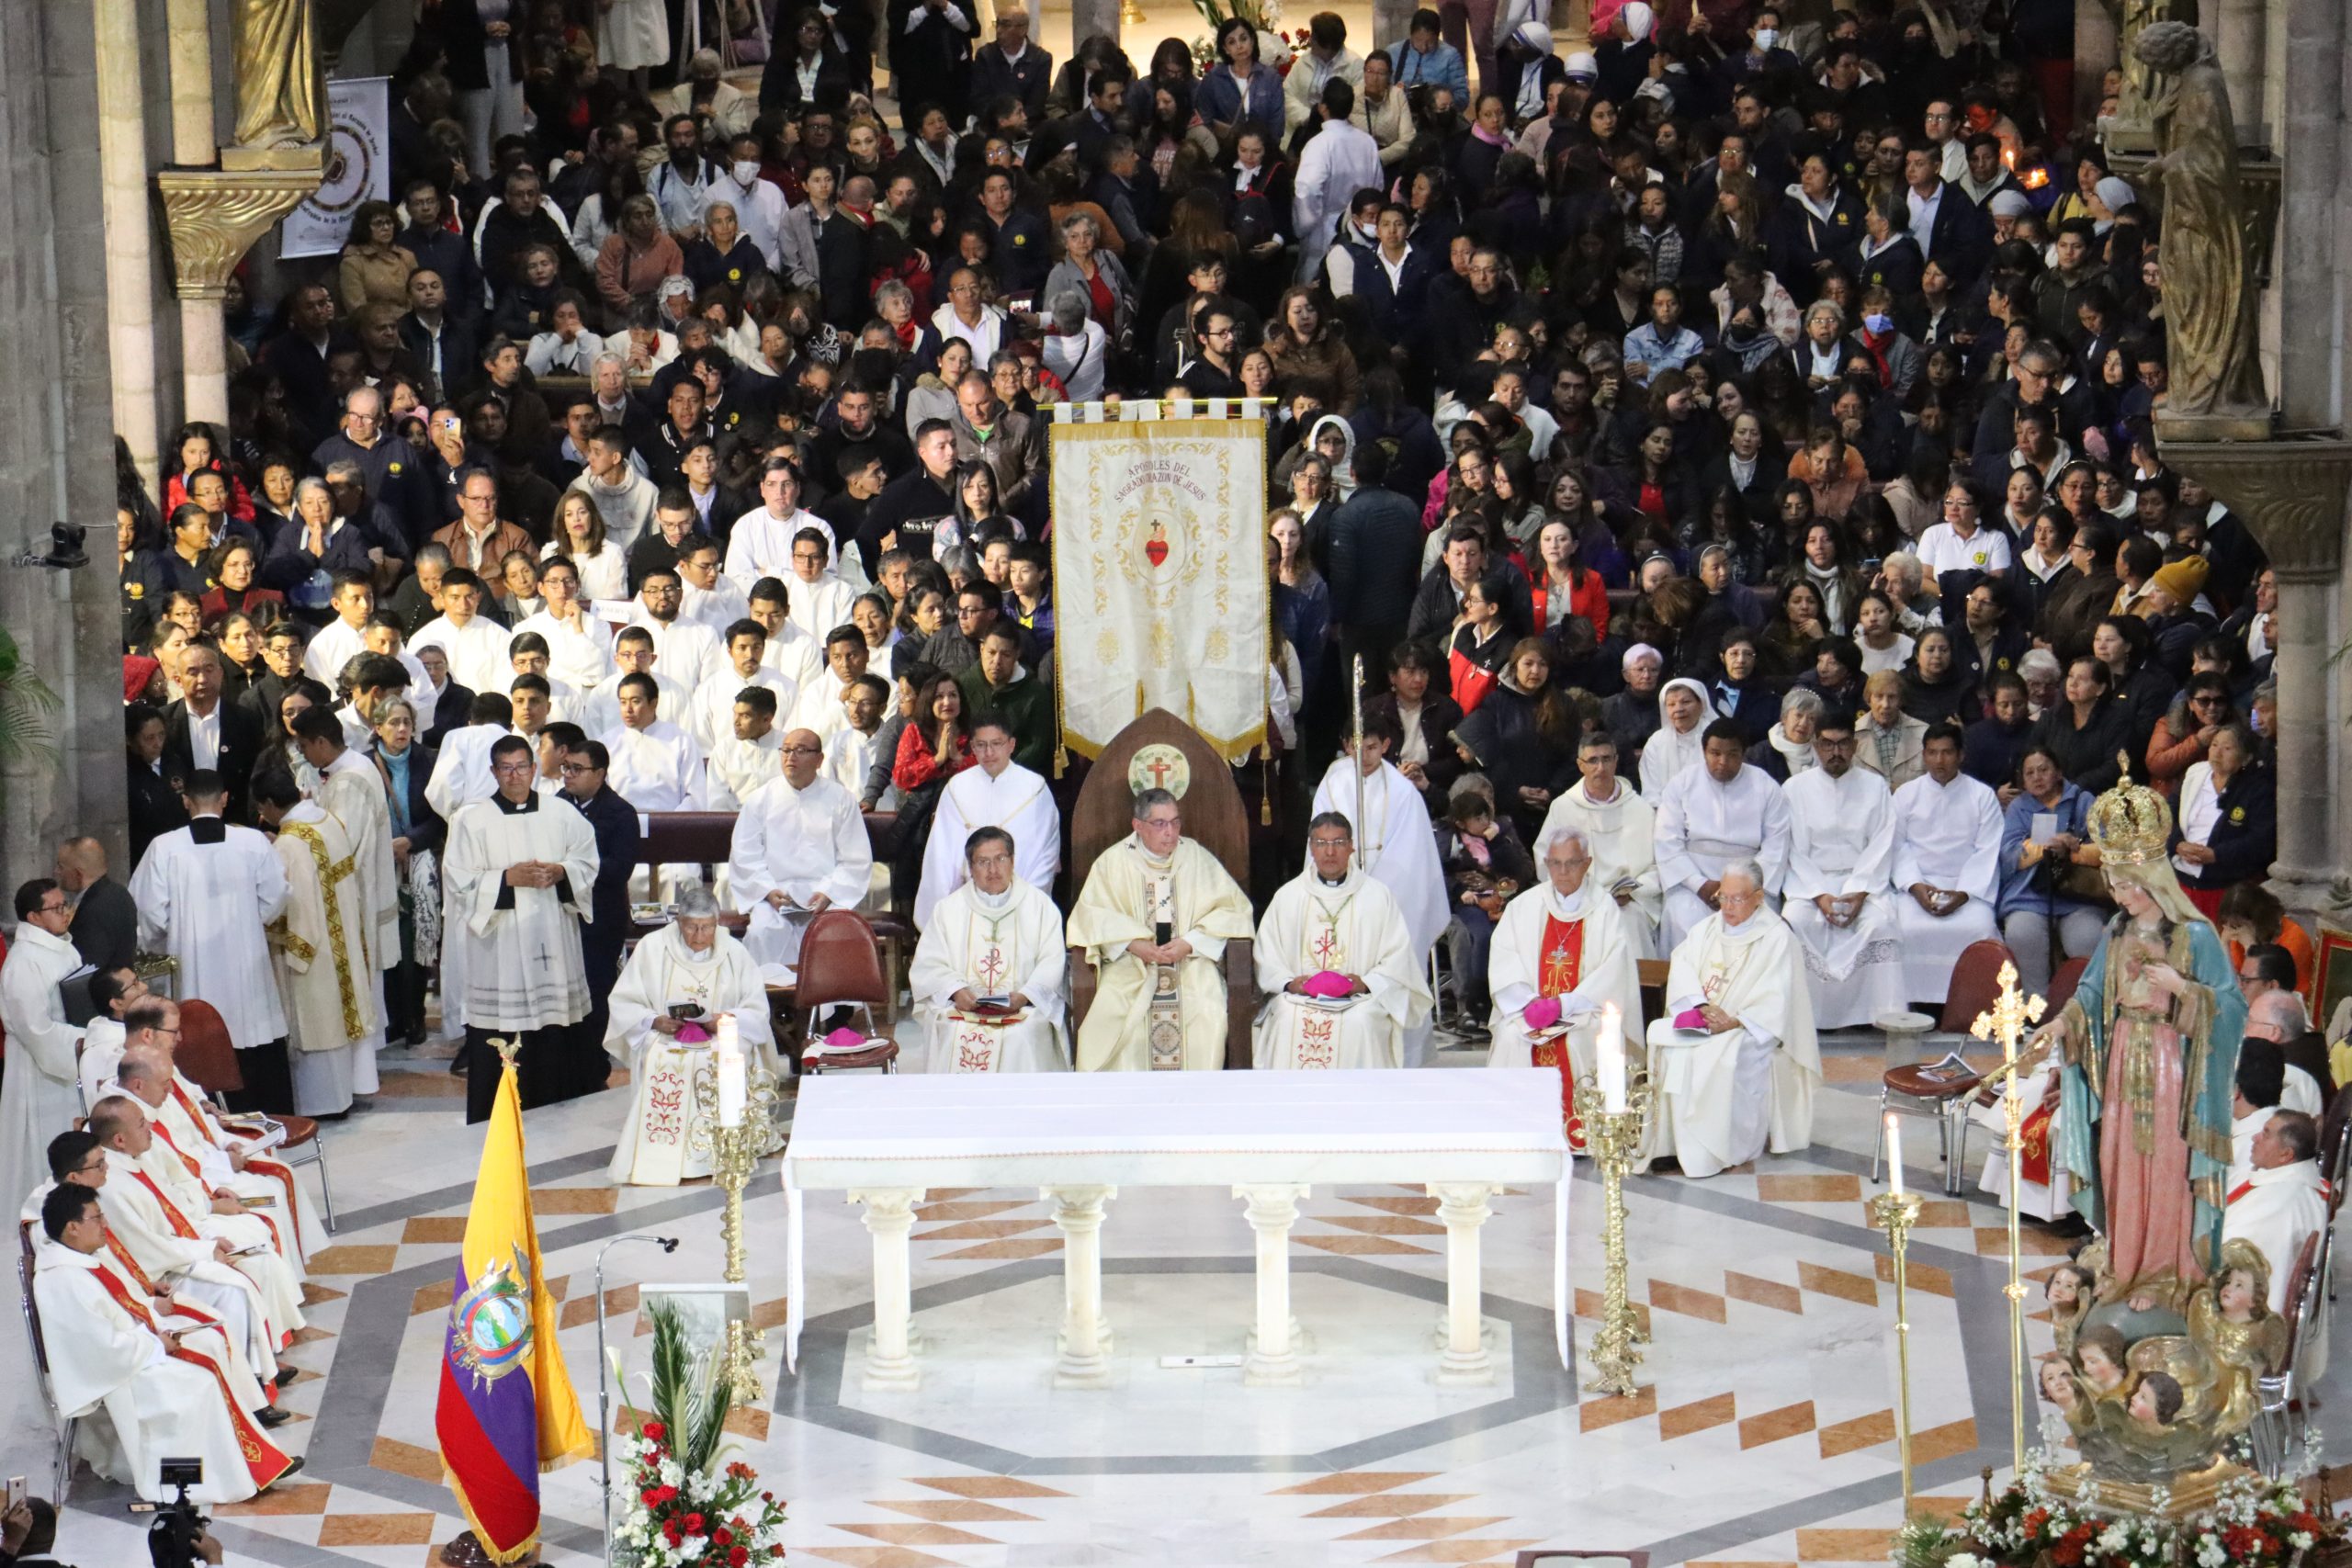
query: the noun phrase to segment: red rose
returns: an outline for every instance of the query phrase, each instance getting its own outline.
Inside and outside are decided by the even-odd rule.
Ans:
[[[710,1538],[714,1547],[725,1548],[732,1544],[734,1538],[731,1532],[723,1526],[713,1531]]]
[[[703,1533],[706,1520],[701,1513],[692,1513],[686,1516],[684,1523],[687,1533],[699,1534]]]
[[[785,1551],[781,1544],[772,1545],[769,1551],[772,1558],[782,1558],[785,1554]]]
[[[662,1499],[658,1488],[648,1488],[641,1495],[641,1502],[649,1508],[658,1506]]]
[[[658,1444],[663,1442],[666,1437],[666,1427],[663,1423],[656,1421],[645,1423],[641,1428],[641,1433],[646,1439]]]
[[[740,1546],[729,1551],[727,1560],[730,1568],[743,1568],[748,1560],[748,1551]]]

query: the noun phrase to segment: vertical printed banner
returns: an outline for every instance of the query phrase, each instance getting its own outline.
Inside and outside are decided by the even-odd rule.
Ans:
[[[1065,746],[1091,758],[1144,711],[1159,706],[1184,720],[1222,753],[1236,761],[1265,738],[1269,606],[1264,540],[1266,426],[1262,419],[1180,418],[1051,425],[1057,669]]]
[[[389,77],[331,80],[327,85],[330,128],[325,174],[321,187],[282,220],[280,255],[289,258],[333,254],[345,243],[354,210],[366,200],[391,200],[389,129]]]

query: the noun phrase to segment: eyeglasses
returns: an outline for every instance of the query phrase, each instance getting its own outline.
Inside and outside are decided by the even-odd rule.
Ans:
[[[62,901],[53,904],[44,903],[35,912],[41,914],[54,914],[67,912],[72,906]]]
[[[573,777],[604,771],[586,763],[566,762],[560,767],[561,776]]]
[[[786,756],[821,756],[822,749],[819,746],[794,746],[781,748],[781,753]]]

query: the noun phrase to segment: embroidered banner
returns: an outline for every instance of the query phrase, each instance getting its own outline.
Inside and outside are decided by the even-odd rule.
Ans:
[[[1134,418],[1162,410],[1150,404],[1106,423],[1057,422],[1051,426],[1057,679],[1064,744],[1082,755],[1093,757],[1127,724],[1155,705],[1182,717],[1227,757],[1237,760],[1263,739],[1267,700],[1269,606],[1263,525],[1266,424],[1259,417]]]

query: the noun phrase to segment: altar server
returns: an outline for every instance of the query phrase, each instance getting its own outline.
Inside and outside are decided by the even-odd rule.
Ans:
[[[631,1064],[633,1099],[608,1167],[608,1179],[623,1184],[667,1186],[713,1174],[708,1123],[716,1093],[714,1045],[718,1016],[730,1013],[750,1060],[775,1077],[783,1077],[783,1065],[775,1055],[766,992],[755,962],[739,942],[718,928],[718,901],[698,882],[680,891],[674,921],[639,942],[613,990],[604,1045],[608,1055]]]
[[[491,747],[510,734],[511,705],[508,696],[493,692],[477,694],[469,712],[469,724],[446,735],[425,792],[428,804],[445,823],[453,822],[458,811],[468,805],[489,799],[497,790],[490,764]],[[465,1026],[464,1006],[472,943],[449,939],[463,929],[465,918],[447,876],[445,852],[441,880],[442,912],[438,985],[441,996],[441,1035],[445,1039],[462,1042]]]
[[[1444,875],[1428,808],[1419,791],[1386,757],[1401,744],[1401,733],[1393,718],[1367,716],[1360,754],[1352,741],[1325,773],[1313,797],[1311,812],[1342,814],[1360,844],[1363,869],[1389,889],[1404,919],[1410,947],[1417,962],[1426,967],[1429,953],[1450,922]],[[1358,774],[1363,782],[1363,822],[1356,823]]]
[[[43,876],[20,885],[14,898],[18,925],[0,974],[0,1022],[8,1044],[6,1071],[0,1078],[0,1199],[18,1203],[45,1179],[47,1140],[67,1128],[83,1109],[77,1089],[75,1049],[84,1031],[67,1023],[58,984],[82,967],[82,958],[66,935],[72,914],[69,899],[56,881]]]
[[[474,946],[464,1001],[469,1072],[468,1122],[487,1121],[502,1075],[502,1063],[488,1043],[493,1034],[518,1039],[518,1087],[526,1110],[602,1089],[610,1072],[600,1041],[579,1041],[572,1027],[591,1010],[580,934],[600,862],[594,834],[585,818],[560,794],[543,795],[532,788],[536,767],[528,741],[509,735],[491,750],[496,795],[461,810],[452,824],[445,873],[463,927],[451,927],[451,940]]]
[[[910,989],[927,1051],[925,1071],[936,1073],[1069,1070],[1062,995],[1068,964],[1063,919],[1048,895],[1019,875],[1020,840],[1000,826],[979,826],[963,838],[966,880],[933,903],[910,967]],[[944,831],[944,822],[934,825],[933,845]]]
[[[869,890],[874,856],[856,799],[838,784],[820,776],[825,747],[812,732],[797,728],[786,735],[782,749],[783,773],[748,796],[733,828],[728,868],[732,899],[751,919],[742,942],[761,964],[791,964],[797,961],[801,935],[809,918],[831,905],[855,908]]]
[[[82,1186],[60,1185],[45,1199],[40,1227],[50,1245],[40,1248],[32,1287],[46,1338],[51,1388],[62,1412],[75,1417],[105,1416],[84,1427],[102,1474],[132,1486],[150,1501],[168,1501],[158,1470],[164,1458],[191,1456],[203,1460],[204,1479],[187,1495],[207,1505],[241,1502],[300,1468],[301,1460],[289,1458],[269,1442],[251,1412],[267,1403],[250,1377],[232,1377],[225,1341],[216,1326],[162,1321],[105,1249],[105,1227],[96,1195]]]
[[[1707,1177],[1771,1152],[1801,1151],[1811,1142],[1814,1098],[1822,1076],[1817,1043],[1795,939],[1786,924],[1766,903],[1764,871],[1751,859],[1741,858],[1722,868],[1717,910],[1702,920],[1675,949],[1666,988],[1667,1014],[1648,1026],[1652,1081],[1657,1096],[1649,1121],[1642,1164],[1671,1154],[1688,1177]]]
[[[1539,844],[1569,829],[1580,835],[1591,858],[1589,875],[1617,906],[1632,954],[1636,960],[1657,956],[1664,895],[1657,863],[1654,807],[1619,773],[1620,755],[1616,740],[1604,729],[1583,735],[1577,752],[1580,779],[1553,801],[1537,838]]]
[[[444,649],[451,678],[474,692],[504,691],[511,677],[508,627],[481,611],[487,594],[483,581],[470,570],[455,567],[443,575],[440,597],[442,614],[419,628],[408,641],[412,651],[436,645]]]
[[[547,642],[549,676],[583,692],[605,679],[615,669],[613,630],[581,596],[578,567],[570,558],[558,556],[542,564],[539,580],[543,608],[514,625],[513,637],[534,632]]]
[[[1713,912],[1723,868],[1734,859],[1751,859],[1758,865],[1768,903],[1775,899],[1785,873],[1790,838],[1788,803],[1769,773],[1745,763],[1746,734],[1731,720],[1715,720],[1705,728],[1701,764],[1678,772],[1655,799],[1657,859],[1664,893],[1664,944],[1671,951]]]
[[[632,673],[649,674],[656,683],[659,707],[664,712],[682,713],[689,711],[695,687],[684,682],[662,666],[651,633],[642,626],[631,626],[619,632],[615,644],[615,669],[582,693],[574,719],[590,737],[600,736],[619,724],[619,685]]]
[[[975,720],[969,739],[975,765],[952,776],[939,796],[931,836],[926,845],[913,913],[917,928],[927,930],[937,903],[964,882],[967,870],[967,844],[974,831],[982,828],[1003,828],[1016,848],[1016,872],[1023,881],[1049,896],[1059,863],[1061,821],[1046,779],[1012,761],[1015,741],[1008,720],[985,714]]]
[[[639,812],[668,812],[700,809],[705,760],[701,747],[679,726],[661,716],[659,686],[649,674],[623,675],[618,687],[618,725],[596,737],[610,754],[609,784]]]
[[[1947,723],[1930,728],[1923,743],[1924,774],[1904,784],[1893,796],[1894,832],[1894,879],[1908,998],[1941,1006],[1947,996],[1952,971],[1962,950],[1976,941],[1997,940],[1996,906],[2003,820],[1999,800],[1989,787],[1960,772],[1963,740],[1958,726]]]
[[[656,568],[644,572],[630,624],[646,629],[662,668],[691,690],[725,663],[717,632],[699,622],[683,616],[683,579],[675,568]]]
[[[1258,987],[1264,998],[1256,1024],[1254,1065],[1261,1070],[1403,1066],[1405,1033],[1425,1021],[1431,1007],[1424,955],[1416,950],[1398,901],[1381,880],[1356,865],[1350,819],[1340,812],[1325,810],[1311,818],[1308,836],[1309,863],[1303,874],[1277,890],[1261,924],[1253,951]],[[1411,809],[1426,815],[1416,795]]]
[[[238,1107],[290,1112],[293,1093],[285,1047],[287,1025],[263,930],[284,908],[288,890],[281,866],[263,833],[223,821],[228,792],[219,773],[199,770],[183,786],[190,824],[156,837],[142,858],[130,886],[140,912],[142,945],[167,953],[178,962],[177,986],[181,995],[209,1000],[220,1014],[235,1050],[244,1086]]]
[[[1894,893],[1889,877],[1894,845],[1892,798],[1883,777],[1855,766],[1856,742],[1851,719],[1842,712],[1826,712],[1817,723],[1813,748],[1817,764],[1794,773],[1781,787],[1790,809],[1792,837],[1782,913],[1803,951],[1807,987],[1817,1028],[1863,1025],[1905,1009],[1906,1001]]]
[[[1252,934],[1249,899],[1214,855],[1183,835],[1181,807],[1170,791],[1152,787],[1136,793],[1132,813],[1133,835],[1106,850],[1093,863],[1069,921],[1069,942],[1084,950],[1099,978],[1091,1007],[1077,1029],[1080,1070],[1218,1070],[1225,1062],[1227,999],[1223,968],[1226,943]]]
[[[776,694],[763,685],[741,690],[732,704],[729,733],[708,750],[704,791],[706,806],[711,810],[739,812],[752,793],[780,774],[784,730],[776,725]]]
[[[293,1110],[311,1118],[348,1111],[356,1093],[375,1093],[379,1087],[372,1043],[381,1037],[375,977],[365,964],[368,948],[351,840],[341,823],[316,801],[302,801],[288,777],[277,773],[254,780],[254,799],[259,820],[277,831],[272,847],[289,888],[285,908],[267,931],[282,1007],[288,1019]]]
[[[1563,1123],[1574,1122],[1573,1082],[1594,1072],[1605,1004],[1614,1003],[1628,1060],[1640,1060],[1642,1017],[1636,956],[1628,937],[1632,921],[1597,876],[1589,845],[1578,829],[1549,826],[1538,845],[1546,880],[1510,900],[1498,925],[1490,949],[1488,981],[1494,1002],[1492,1047],[1487,1065],[1498,1067],[1553,1066],[1561,1074]],[[1571,1145],[1581,1147],[1581,1127],[1571,1127]]]
[[[779,712],[788,712],[797,699],[797,686],[791,680],[763,664],[766,634],[757,622],[741,618],[725,627],[727,641],[723,664],[698,686],[684,707],[669,710],[706,754],[732,733],[733,706],[741,691],[756,686],[775,694]]]

